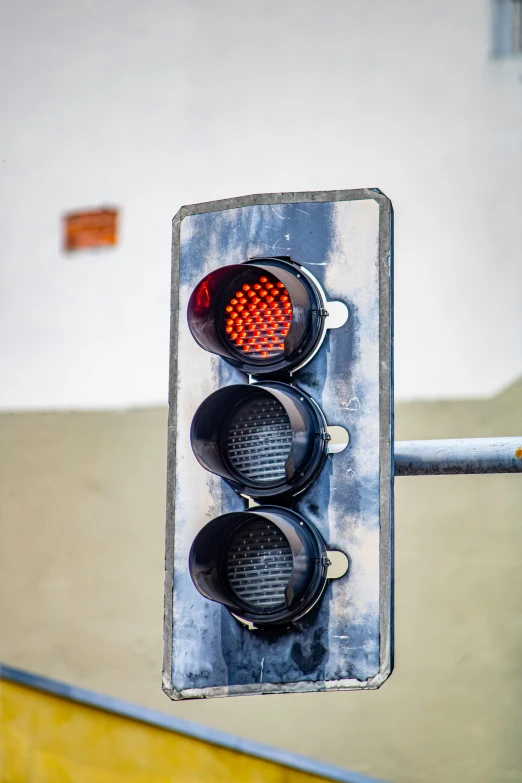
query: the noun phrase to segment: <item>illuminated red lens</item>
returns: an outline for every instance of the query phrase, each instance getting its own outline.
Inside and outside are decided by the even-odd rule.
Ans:
[[[292,305],[289,295],[282,282],[268,272],[258,276],[249,284],[245,284],[226,305],[224,315],[226,338],[236,349],[246,353],[254,351],[262,359],[269,359],[279,355],[284,348],[284,341],[292,322]],[[252,297],[250,303],[245,297],[245,293]],[[250,316],[245,318],[245,313]]]

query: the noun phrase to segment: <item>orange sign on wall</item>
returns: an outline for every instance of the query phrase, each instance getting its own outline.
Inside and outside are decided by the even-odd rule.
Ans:
[[[69,213],[64,216],[64,246],[67,251],[73,251],[81,249],[117,245],[117,225],[118,211],[114,209],[101,209]]]

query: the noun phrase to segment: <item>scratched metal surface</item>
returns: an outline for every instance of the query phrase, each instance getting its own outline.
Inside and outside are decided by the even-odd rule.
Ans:
[[[182,209],[175,220],[174,277],[177,273],[179,241],[179,301],[174,297],[172,386],[167,534],[164,690],[174,699],[270,692],[378,687],[391,670],[391,526],[392,520],[391,421],[391,327],[388,319],[390,296],[390,208],[387,198],[367,190],[327,194],[290,194],[296,203],[277,203],[277,196],[264,197],[273,203],[244,205],[241,199]],[[350,311],[347,325],[330,332],[312,362],[294,375],[293,383],[307,391],[320,404],[329,423],[345,425],[350,434],[350,447],[340,454],[331,455],[318,480],[292,506],[318,526],[331,549],[342,549],[351,561],[348,576],[328,583],[320,604],[291,631],[249,631],[219,605],[203,598],[194,588],[187,567],[189,547],[200,528],[216,515],[246,507],[244,502],[222,480],[201,468],[191,452],[189,430],[192,417],[201,400],[224,384],[248,382],[245,376],[194,344],[186,323],[187,300],[199,279],[223,263],[240,263],[250,257],[288,255],[309,269],[323,286],[327,299],[344,301]]]
[[[394,456],[395,475],[405,476],[430,475],[505,473],[522,472],[522,436],[516,437],[475,438],[405,441],[395,441]]]

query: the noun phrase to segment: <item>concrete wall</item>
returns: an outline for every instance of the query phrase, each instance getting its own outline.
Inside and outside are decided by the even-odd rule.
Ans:
[[[2,267],[0,271],[0,409],[96,408],[164,404],[167,396],[170,220],[181,204],[260,192],[379,186],[392,200],[396,211],[396,393],[403,398],[492,395],[522,372],[522,267],[519,261],[522,238],[522,59],[491,59],[491,0],[264,0],[258,3],[241,0],[74,0],[14,0],[0,4],[0,142]],[[121,207],[121,244],[115,249],[66,256],[60,248],[62,212],[107,204]]]
[[[522,779],[521,719],[522,577],[520,570],[522,482],[518,475],[414,478],[396,479],[396,671],[378,692],[270,696],[171,704],[161,690],[163,548],[165,476],[166,408],[126,412],[4,414],[0,418],[0,532],[0,658],[4,662],[175,714],[267,743],[401,783],[477,783]],[[397,410],[397,438],[510,435],[521,431],[522,381],[491,400],[402,403]]]

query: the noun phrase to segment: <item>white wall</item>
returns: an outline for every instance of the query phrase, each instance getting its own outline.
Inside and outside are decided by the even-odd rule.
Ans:
[[[490,9],[488,0],[372,0],[283,0],[244,1],[90,0],[6,0],[0,17],[0,161],[1,203],[0,408],[112,407],[158,403],[167,399],[170,220],[181,204],[257,192],[378,186],[393,200],[396,214],[396,390],[398,398],[492,394],[522,372],[522,60],[490,60]],[[65,255],[60,251],[60,217],[64,211],[106,204],[122,207],[121,243],[117,249]]]

